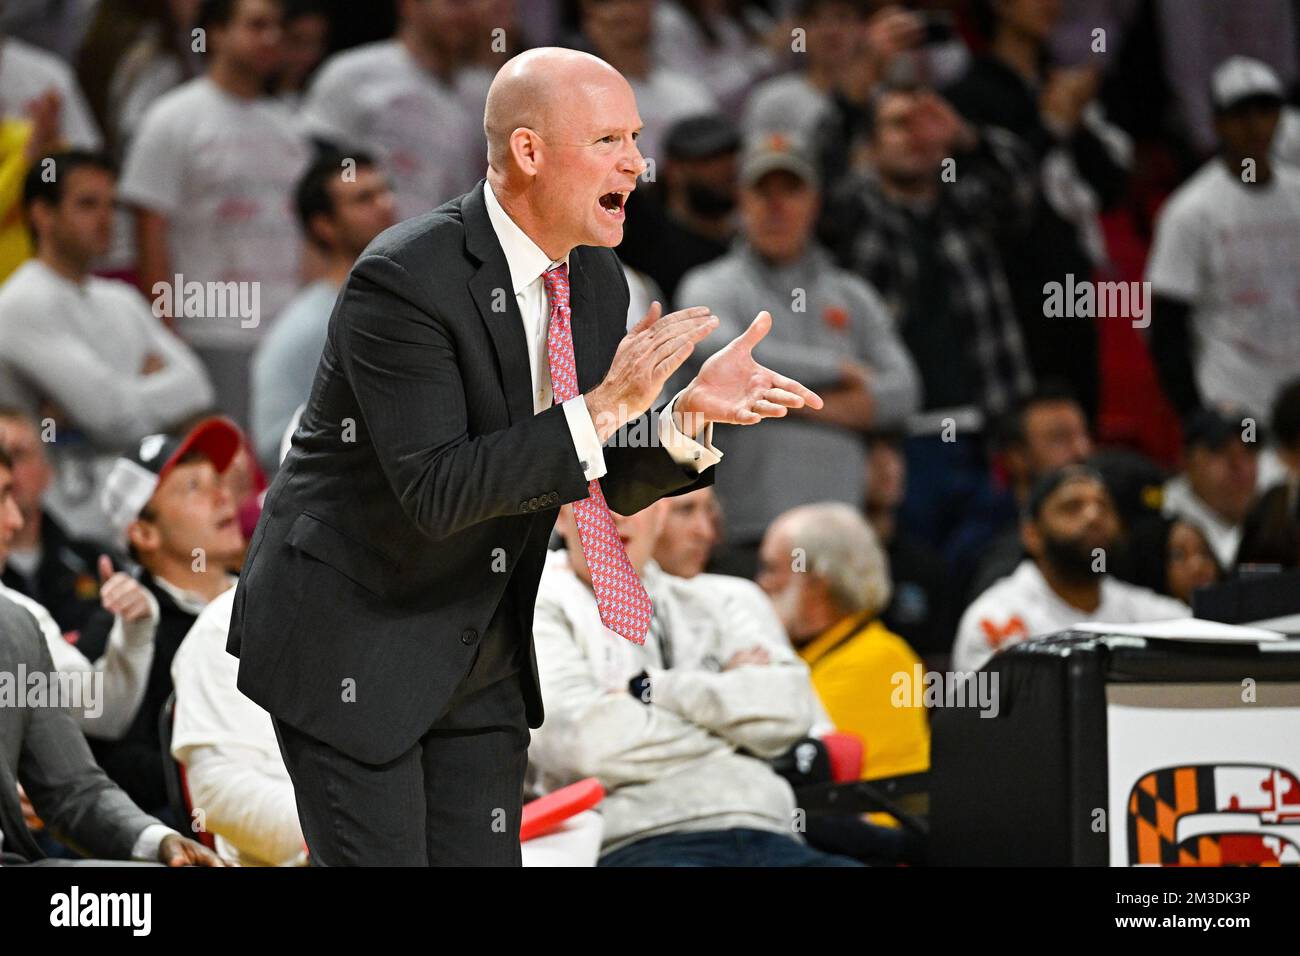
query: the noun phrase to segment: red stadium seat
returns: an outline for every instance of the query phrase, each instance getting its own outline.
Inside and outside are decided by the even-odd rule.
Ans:
[[[566,820],[599,804],[605,795],[605,790],[596,778],[586,778],[526,803],[523,808],[520,841],[524,842],[544,835],[557,829]]]

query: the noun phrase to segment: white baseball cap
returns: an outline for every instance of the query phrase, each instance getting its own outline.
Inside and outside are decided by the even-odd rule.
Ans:
[[[1221,63],[1214,71],[1211,81],[1211,97],[1214,108],[1218,111],[1224,111],[1247,99],[1261,97],[1274,99],[1280,103],[1285,99],[1285,91],[1277,73],[1267,64],[1257,59],[1243,56],[1233,56]]]

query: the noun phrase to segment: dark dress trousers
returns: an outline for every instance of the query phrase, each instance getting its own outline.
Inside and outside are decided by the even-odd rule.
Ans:
[[[543,705],[531,635],[533,608],[549,535],[559,506],[587,496],[587,483],[561,406],[534,415],[525,335],[506,260],[487,214],[482,180],[471,192],[381,234],[360,257],[339,295],[310,397],[286,459],[269,489],[235,595],[228,650],[240,658],[238,687],[274,717],[314,862],[518,862],[518,803],[529,728],[542,725]],[[625,332],[629,291],[613,250],[578,246],[569,256],[572,326],[579,388],[585,393],[601,381]],[[705,486],[712,478],[677,464],[657,442],[658,412],[649,412],[608,442],[601,487],[612,509],[630,515],[662,496]],[[491,817],[494,841],[485,841],[481,822]]]

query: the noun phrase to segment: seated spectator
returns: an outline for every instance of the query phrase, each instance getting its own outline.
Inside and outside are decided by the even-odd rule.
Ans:
[[[25,410],[0,405],[0,448],[7,452],[13,463],[14,494],[23,523],[9,544],[8,557],[2,579],[5,586],[38,602],[47,609],[62,632],[77,631],[100,604],[97,564],[104,547],[98,543],[72,537],[43,504],[53,476],[45,441],[41,441],[35,420]]]
[[[331,21],[326,3],[322,0],[283,0],[283,38],[280,68],[273,81],[272,91],[274,96],[291,109],[298,110],[309,80],[329,50]]]
[[[662,570],[673,576],[689,579],[703,573],[721,536],[721,513],[713,488],[706,487],[666,499],[662,530],[654,547],[653,559]]]
[[[994,127],[980,128],[963,122],[943,100],[924,87],[886,85],[871,96],[864,115],[871,172],[845,181],[826,205],[822,234],[842,263],[868,281],[881,295],[921,376],[921,412],[909,419],[906,448],[909,483],[899,520],[923,540],[951,559],[957,543],[952,539],[964,513],[991,489],[983,439],[987,425],[1033,389],[1033,379],[998,249],[1000,237],[1027,224],[1036,191],[1031,156],[1013,136]],[[944,161],[951,160],[961,172],[948,184],[942,179]]]
[[[1284,91],[1276,74],[1264,62],[1235,56],[1216,68],[1210,90],[1221,151],[1169,197],[1159,215],[1146,274],[1155,298],[1150,333],[1153,357],[1165,392],[1179,413],[1188,417],[1197,407],[1237,404],[1266,413],[1280,390],[1300,366],[1300,328],[1295,312],[1300,276],[1300,170],[1273,161],[1269,152],[1277,129]]]
[[[156,622],[151,614],[150,601],[141,584],[123,572],[113,573],[110,558],[101,558],[100,572],[104,580],[99,599],[112,622],[106,648],[96,661],[87,658],[72,640],[66,639],[49,611],[36,600],[0,582],[0,598],[24,609],[35,619],[46,642],[55,669],[62,674],[77,675],[102,681],[98,687],[88,687],[83,693],[96,695],[90,706],[69,711],[87,735],[111,741],[124,735],[143,697],[153,655],[153,640]],[[12,543],[22,528],[23,518],[17,499],[16,478],[17,465],[0,444],[0,570],[5,570]]]
[[[1071,465],[1040,477],[1029,497],[1020,529],[1027,557],[1011,575],[995,583],[972,603],[961,619],[953,649],[952,669],[971,672],[982,667],[996,652],[1017,643],[1042,637],[1085,621],[1121,624],[1189,617],[1190,609],[1182,602],[1121,581],[1107,571],[1108,554],[1119,545],[1121,528],[1114,503],[1100,475],[1085,466]]]
[[[326,332],[337,294],[357,258],[372,239],[396,221],[392,193],[370,155],[359,151],[345,153],[328,151],[317,158],[304,174],[295,190],[295,202],[301,231],[323,257],[324,274],[296,294],[259,345],[253,358],[251,403],[252,433],[259,464],[272,471],[279,462],[278,450],[285,428],[295,409],[307,400],[326,339]]]
[[[888,562],[872,529],[860,513],[847,504],[827,503],[797,507],[776,518],[762,542],[759,584],[772,600],[792,642],[811,671],[813,684],[836,729],[858,735],[865,745],[864,780],[925,771],[929,765],[929,724],[924,708],[894,705],[898,673],[913,679],[922,662],[905,641],[885,628],[878,615],[889,603],[891,584]]]
[[[1190,606],[1192,594],[1197,588],[1210,586],[1223,578],[1223,573],[1204,534],[1197,525],[1185,520],[1155,517],[1145,521],[1131,532],[1127,542],[1130,571],[1123,576],[1129,582],[1174,598]]]
[[[819,411],[792,410],[785,418],[768,423],[766,432],[738,427],[725,428],[728,467],[719,471],[715,488],[729,523],[728,556],[721,569],[746,576],[753,575],[759,541],[774,518],[787,509],[810,501],[835,500],[861,506],[866,453],[863,437],[869,429],[899,426],[919,403],[919,378],[883,301],[865,281],[838,267],[812,237],[821,198],[819,180],[806,145],[777,133],[747,145],[741,168],[741,208],[743,240],[727,255],[686,275],[680,290],[681,301],[707,305],[719,317],[720,331],[698,345],[679,373],[685,380],[722,344],[739,334],[760,310],[773,310],[772,330],[754,351],[757,361],[779,368],[820,393],[826,403]]]
[[[401,0],[397,4],[397,33],[390,39],[356,46],[327,58],[308,87],[301,114],[304,127],[313,136],[340,148],[363,145],[375,151],[394,190],[397,215],[400,220],[420,215],[469,190],[485,173],[486,144],[482,122],[488,87],[470,61],[480,17],[475,4],[430,3],[419,0]]]
[[[1168,517],[1181,517],[1197,525],[1207,537],[1219,565],[1230,573],[1235,567],[1236,556],[1242,537],[1242,528],[1255,499],[1260,442],[1248,430],[1251,418],[1242,410],[1201,409],[1184,425],[1184,470],[1166,482],[1163,491],[1162,513]]]
[[[283,760],[269,714],[237,690],[238,659],[225,652],[235,588],[229,588],[204,607],[176,651],[170,669],[177,699],[172,736],[172,756],[186,767],[186,777],[193,806],[203,808],[205,830],[215,835],[217,853],[244,866],[299,865],[305,862],[305,843],[299,822],[293,785]]]
[[[705,574],[689,581],[663,573],[650,557],[661,528],[664,501],[629,517],[613,516],[629,558],[654,603],[654,616],[644,645],[633,645],[602,626],[572,511],[562,507],[557,526],[567,548],[549,554],[536,607],[534,633],[539,674],[545,692],[546,722],[533,733],[529,756],[544,790],[590,776],[598,778],[608,792],[599,808],[605,821],[601,865],[854,865],[854,861],[814,851],[791,830],[796,801],[791,787],[766,761],[784,753],[808,732],[816,713],[806,668],[789,649],[778,621],[765,601],[742,598],[740,591],[718,592]]]
[[[1084,409],[1070,391],[1049,382],[1025,398],[1004,418],[998,441],[1001,452],[1001,463],[1008,480],[1010,494],[1002,498],[997,515],[985,515],[986,518],[1001,518],[1005,513],[1005,525],[986,547],[975,569],[968,591],[967,601],[981,594],[998,580],[1012,573],[1025,557],[1018,521],[1033,487],[1044,474],[1069,465],[1085,463],[1093,452],[1093,446]]]
[[[678,302],[677,289],[685,273],[726,253],[736,232],[737,161],[740,139],[733,122],[723,117],[711,114],[683,119],[668,129],[663,149],[652,178],[648,172],[627,200],[624,239],[617,249],[621,261],[650,277],[672,304]]]
[[[143,567],[138,579],[156,603],[154,654],[144,698],[125,735],[111,743],[92,742],[92,750],[104,770],[142,806],[166,813],[167,802],[158,725],[161,709],[172,691],[171,666],[175,652],[202,608],[236,583],[226,568],[240,556],[244,545],[234,504],[221,478],[239,447],[242,434],[225,418],[206,419],[184,436],[156,435],[145,437],[132,455],[117,460],[105,486],[104,508],[129,545],[131,557]],[[105,612],[89,619],[80,635],[79,648],[91,659],[103,652],[112,622]]]
[[[1296,379],[1283,389],[1273,407],[1271,432],[1273,440],[1271,451],[1278,474],[1278,479],[1265,490],[1246,518],[1236,559],[1237,564],[1277,564],[1284,568],[1300,567],[1300,379]]]
[[[92,276],[91,264],[109,248],[115,199],[115,171],[106,159],[90,153],[70,152],[49,156],[55,175],[47,176],[40,162],[29,173],[25,188],[25,207],[36,241],[37,256],[23,264],[0,289],[0,400],[55,422],[53,450],[58,478],[48,504],[81,536],[108,539],[112,533],[98,507],[98,491],[117,452],[151,433],[176,426],[213,405],[213,390],[196,356],[156,320],[147,301],[127,283]]]
[[[906,462],[900,436],[878,433],[869,439],[865,515],[877,539],[886,550],[892,583],[889,601],[879,617],[885,628],[901,637],[911,648],[928,659],[933,655],[941,655],[946,659],[951,647],[953,603],[949,596],[952,585],[948,566],[935,551],[899,523],[898,511],[906,491]]]
[[[62,842],[89,855],[105,859],[160,862],[170,866],[196,865],[221,866],[220,860],[208,849],[187,839],[144,812],[97,767],[77,725],[65,710],[56,707],[0,707],[0,779],[19,782],[44,826]],[[56,670],[48,645],[33,617],[14,603],[0,599],[0,671],[50,674]],[[75,865],[76,861],[46,859],[28,828],[16,786],[0,786],[0,865]]]

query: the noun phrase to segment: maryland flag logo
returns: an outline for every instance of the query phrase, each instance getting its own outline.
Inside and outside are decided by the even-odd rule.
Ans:
[[[1129,865],[1269,866],[1300,865],[1300,783],[1294,773],[1276,766],[1237,764],[1207,764],[1164,768],[1145,774],[1129,793],[1127,818]]]

